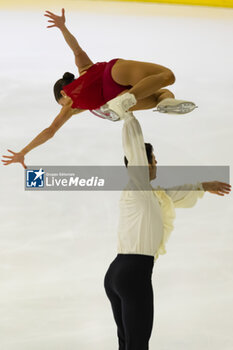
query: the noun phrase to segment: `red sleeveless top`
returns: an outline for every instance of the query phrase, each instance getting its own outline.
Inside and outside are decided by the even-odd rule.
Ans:
[[[71,83],[63,87],[63,89],[68,96],[72,98],[73,101],[72,108],[75,108],[92,110],[96,109],[103,105],[107,102],[115,97],[123,91],[131,88],[133,86],[123,86],[118,84],[112,79],[111,72],[112,67],[118,59],[114,59],[108,62],[98,62],[89,68],[86,73],[82,75]]]

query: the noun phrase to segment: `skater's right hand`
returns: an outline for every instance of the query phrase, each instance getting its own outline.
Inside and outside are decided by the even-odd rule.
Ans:
[[[23,154],[20,152],[16,153],[8,149],[8,151],[12,153],[14,155],[10,156],[7,156],[3,155],[3,157],[8,158],[10,159],[8,160],[6,160],[2,159],[3,165],[7,165],[13,163],[17,163],[17,162],[21,163],[24,168],[26,169],[27,167],[24,162],[24,154]]]
[[[52,19],[47,21],[51,23],[54,24],[46,27],[48,28],[55,27],[59,27],[57,28],[61,29],[65,27],[65,20],[66,22],[65,15],[65,10],[66,9],[62,8],[62,16],[58,16],[49,11],[44,11],[48,14],[43,15]]]
[[[231,190],[231,185],[227,183],[218,181],[212,181],[208,182],[202,182],[202,184],[204,191],[208,191],[208,192],[222,196],[226,195],[224,194],[229,194]]]

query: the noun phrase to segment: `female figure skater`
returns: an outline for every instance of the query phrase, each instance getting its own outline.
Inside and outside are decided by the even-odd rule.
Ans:
[[[82,50],[77,41],[68,30],[65,25],[65,10],[62,8],[62,17],[58,16],[49,11],[44,15],[50,18],[49,22],[53,23],[47,28],[58,27],[61,31],[67,43],[75,54],[75,61],[81,76],[79,79],[75,79],[73,74],[67,73],[55,84],[54,89],[55,97],[58,103],[63,104],[65,98],[70,97],[73,101],[72,107],[87,110],[101,109],[97,111],[105,118],[112,120],[119,120],[119,114],[129,110],[149,109],[157,106],[159,112],[184,114],[190,112],[197,106],[192,102],[175,100],[173,94],[168,90],[161,90],[161,88],[175,83],[175,76],[171,70],[163,66],[155,64],[121,59],[114,59],[109,62],[99,62],[95,64],[91,61],[87,54]]]
[[[24,148],[18,153],[8,150],[14,155],[8,156],[4,156],[7,160],[3,159],[4,166],[19,161],[25,169],[24,157],[29,151],[53,137],[56,132],[72,115],[88,110],[99,117],[115,121],[119,120],[121,114],[128,110],[132,111],[144,109],[150,109],[156,106],[158,111],[164,113],[183,114],[189,112],[196,108],[195,103],[181,100],[176,100],[173,93],[167,89],[162,88],[175,83],[175,76],[171,70],[163,66],[157,64],[120,59],[114,59],[109,62],[99,62],[94,64],[80,46],[75,38],[69,31],[65,25],[65,10],[62,8],[62,15],[58,16],[49,11],[45,14],[51,24],[48,28],[55,27],[60,28],[65,40],[73,52],[80,77],[76,80],[73,74],[67,72],[54,84],[54,93],[56,101],[62,106],[61,111],[49,127],[45,129]]]
[[[231,185],[217,181],[198,183],[194,185],[186,185],[173,187],[165,191],[153,189],[149,182],[156,177],[156,161],[151,144],[144,144],[142,131],[139,123],[132,113],[126,113],[124,119],[122,137],[125,159],[125,164],[128,168],[129,177],[128,190],[122,192],[120,203],[120,215],[118,229],[118,254],[109,267],[104,278],[104,287],[111,304],[114,319],[117,326],[117,331],[119,350],[148,350],[153,323],[153,299],[152,276],[154,262],[160,254],[166,254],[165,244],[173,228],[173,221],[175,217],[174,207],[193,207],[199,198],[203,197],[205,190],[222,196],[230,192]]]

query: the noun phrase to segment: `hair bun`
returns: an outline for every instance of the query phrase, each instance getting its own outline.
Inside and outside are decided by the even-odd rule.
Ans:
[[[66,72],[65,74],[64,72],[63,79],[66,80],[64,81],[68,83],[73,81],[75,77],[72,73]]]

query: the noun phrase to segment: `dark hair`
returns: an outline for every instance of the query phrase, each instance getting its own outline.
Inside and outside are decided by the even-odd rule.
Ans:
[[[54,95],[57,102],[59,102],[60,98],[62,98],[62,96],[60,92],[62,90],[63,86],[67,85],[74,81],[75,76],[71,73],[67,72],[65,74],[64,72],[63,78],[58,80],[55,84],[54,87]]]
[[[153,146],[149,143],[145,143],[145,147],[147,155],[148,163],[151,164],[152,164],[152,158]],[[124,157],[124,161],[126,168],[128,164],[128,161],[125,155]]]

